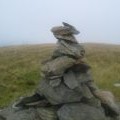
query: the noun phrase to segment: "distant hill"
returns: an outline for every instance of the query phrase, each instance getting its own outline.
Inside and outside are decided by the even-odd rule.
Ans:
[[[20,96],[32,94],[39,81],[41,77],[40,73],[41,61],[49,57],[56,45],[52,44],[44,44],[42,45],[25,45],[21,46],[1,47],[0,50],[0,106],[2,107],[7,105],[11,102],[19,98]],[[112,91],[117,99],[120,100],[120,87],[114,87],[113,84],[116,83],[120,83],[120,45],[115,45],[95,44],[83,44],[86,50],[86,61],[92,66],[92,70],[93,76],[97,85],[99,86],[99,88]]]

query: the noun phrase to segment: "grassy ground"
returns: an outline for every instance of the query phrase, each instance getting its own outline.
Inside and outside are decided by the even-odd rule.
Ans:
[[[41,78],[40,73],[40,71],[41,61],[47,58],[52,52],[54,48],[54,45],[38,45],[20,46],[6,47],[0,48],[0,107],[2,107],[6,106],[10,103],[18,98],[18,97],[28,95],[33,93],[35,88],[39,82],[40,78]],[[85,44],[86,54],[86,60],[92,67],[92,72],[96,83],[99,87],[99,88],[112,91],[117,99],[118,100],[120,100],[120,87],[114,87],[113,84],[117,82],[118,83],[120,83],[120,46],[114,45],[93,44]]]

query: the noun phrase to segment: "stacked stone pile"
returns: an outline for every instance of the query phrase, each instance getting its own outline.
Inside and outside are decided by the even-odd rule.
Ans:
[[[119,107],[115,102],[114,97],[111,92],[107,91],[100,90],[95,84],[91,74],[91,67],[83,60],[85,53],[84,48],[77,41],[74,35],[79,34],[79,31],[73,26],[63,22],[63,26],[52,27],[51,31],[57,40],[57,46],[52,55],[51,54],[51,58],[43,62],[42,73],[42,80],[40,80],[40,83],[36,90],[34,95],[23,98],[16,102],[11,106],[0,111],[0,120],[59,120],[114,120],[120,120],[119,113]]]

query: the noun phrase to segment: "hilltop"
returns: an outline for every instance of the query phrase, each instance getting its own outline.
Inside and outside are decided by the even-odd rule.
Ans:
[[[41,62],[52,54],[53,49],[55,48],[55,44],[45,44],[41,45],[27,45],[19,46],[1,47],[0,50],[0,106],[2,107],[7,105],[11,102],[22,96],[28,95],[33,93],[35,88],[39,82],[40,78],[41,78],[40,71]],[[113,83],[120,83],[120,45],[116,45],[98,44],[83,44],[85,48],[86,52],[86,60],[92,67],[92,71],[94,79],[99,88],[112,91],[117,99],[118,100],[120,100],[120,87],[114,87]]]

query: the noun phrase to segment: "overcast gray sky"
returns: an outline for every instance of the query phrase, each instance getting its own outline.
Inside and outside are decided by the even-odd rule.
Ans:
[[[79,42],[92,42],[109,43],[120,44],[120,0],[0,0],[0,45],[24,44],[35,43],[52,43],[57,42],[50,31],[51,27],[58,25],[62,25],[61,24],[62,21],[67,22],[75,26],[81,33],[80,35],[76,36],[78,38]]]

